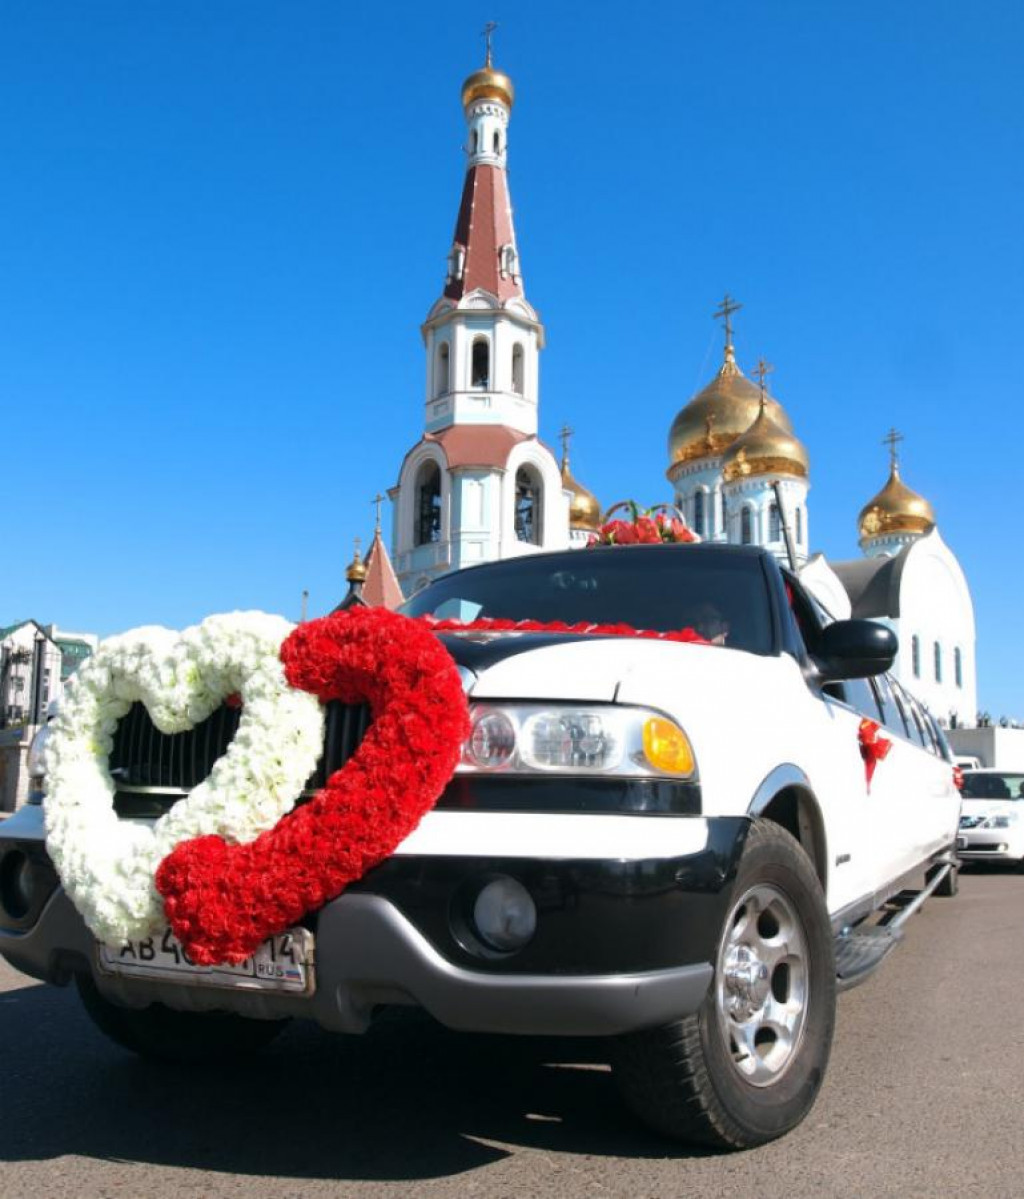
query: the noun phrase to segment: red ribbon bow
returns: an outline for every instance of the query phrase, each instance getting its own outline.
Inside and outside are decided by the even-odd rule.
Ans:
[[[892,741],[888,738],[880,735],[881,726],[876,722],[864,717],[860,722],[858,732],[858,737],[861,755],[865,765],[866,784],[869,791],[877,763],[883,760],[889,752],[892,746]]]

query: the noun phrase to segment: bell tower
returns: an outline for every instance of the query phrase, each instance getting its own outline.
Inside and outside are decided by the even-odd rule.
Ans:
[[[569,541],[569,501],[554,454],[538,441],[539,355],[544,343],[544,327],[526,298],[507,178],[508,128],[515,95],[511,79],[493,66],[489,23],[485,64],[463,82],[461,97],[466,126],[467,167],[441,295],[432,306],[421,329],[425,351],[424,434],[403,461],[398,486],[389,493],[394,503],[393,553],[397,575],[407,595],[441,573],[467,565],[547,549],[566,548]]]

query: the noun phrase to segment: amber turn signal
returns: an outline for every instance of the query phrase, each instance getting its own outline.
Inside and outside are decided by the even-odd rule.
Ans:
[[[694,758],[692,748],[686,734],[674,722],[662,717],[650,717],[643,724],[643,745],[645,757],[654,768],[666,773],[685,775],[692,774],[694,769]]]

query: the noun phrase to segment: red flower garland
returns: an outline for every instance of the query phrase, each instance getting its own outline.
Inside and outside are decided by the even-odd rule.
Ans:
[[[437,800],[454,771],[469,728],[468,707],[454,660],[424,624],[384,609],[356,607],[299,626],[281,646],[287,681],[324,701],[369,702],[373,721],[357,752],[310,803],[290,813],[249,845],[233,845],[216,836],[195,838],[176,847],[160,865],[155,877],[172,930],[197,964],[244,961],[269,936],[281,932],[337,895],[394,851]]]
[[[480,618],[469,622],[425,616],[420,618],[436,633],[449,632],[548,632],[598,636],[619,636],[704,644],[710,643],[692,628],[670,631],[640,630],[624,623],[612,624],[594,624],[583,622],[572,624],[558,621],[544,622],[529,620],[518,621],[506,618]]]
[[[880,725],[876,722],[864,717],[860,722],[858,730],[858,737],[861,755],[864,762],[867,788],[869,790],[877,764],[887,756],[892,746],[892,740],[880,735]]]

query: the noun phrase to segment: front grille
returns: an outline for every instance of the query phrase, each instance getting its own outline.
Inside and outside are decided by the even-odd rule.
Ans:
[[[166,788],[182,791],[190,790],[207,777],[215,761],[225,752],[237,729],[240,717],[239,710],[223,706],[192,730],[176,734],[164,734],[157,729],[144,705],[137,701],[118,725],[110,758],[110,772],[121,787]]]
[[[329,775],[339,769],[355,754],[369,727],[371,720],[369,706],[365,704],[357,705],[347,705],[337,701],[331,701],[326,705],[325,738],[324,751],[316,770],[306,787],[316,789],[324,786]]]
[[[241,714],[238,709],[222,706],[208,718],[187,732],[166,735],[157,729],[144,705],[136,702],[118,725],[110,758],[110,768],[121,792],[157,789],[181,793],[189,791],[208,776],[215,763],[226,751],[237,730]],[[331,773],[343,766],[355,753],[371,722],[368,705],[348,705],[333,701],[326,705],[324,752],[306,787],[311,790],[322,787]],[[124,811],[123,815],[153,813]]]

